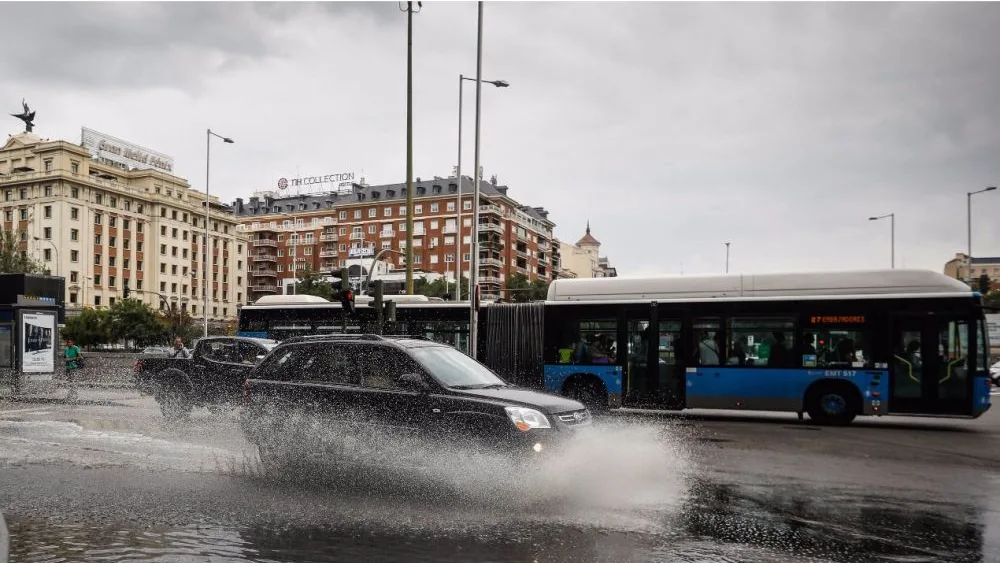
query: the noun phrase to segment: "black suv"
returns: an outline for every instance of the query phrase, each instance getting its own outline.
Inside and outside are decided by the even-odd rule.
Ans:
[[[280,344],[254,369],[244,387],[244,406],[240,423],[248,439],[257,446],[265,465],[289,445],[301,446],[309,443],[306,426],[327,434],[364,439],[366,435],[413,436],[436,443],[446,442],[452,445],[533,456],[557,446],[577,430],[591,426],[591,414],[581,403],[563,397],[509,385],[489,369],[451,346],[423,340],[372,335],[335,335],[293,338]],[[389,448],[398,441],[378,439],[368,442]]]

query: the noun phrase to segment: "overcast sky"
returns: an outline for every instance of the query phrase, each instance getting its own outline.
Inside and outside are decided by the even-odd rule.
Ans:
[[[950,4],[509,3],[485,5],[483,79],[508,79],[510,89],[483,88],[482,161],[487,179],[495,173],[519,202],[549,209],[559,237],[572,242],[581,237],[587,220],[621,275],[723,271],[726,241],[732,241],[731,271],[756,272],[889,267],[890,221],[868,222],[868,216],[896,213],[896,266],[936,269],[966,246],[966,192],[1000,183],[1000,5],[993,3]],[[84,125],[173,156],[177,173],[204,190],[206,127],[236,139],[236,145],[213,145],[212,192],[227,201],[275,186],[277,178],[359,171],[373,184],[405,181],[406,17],[395,4],[0,3],[6,48],[0,60],[0,104],[4,114],[18,112],[23,96],[37,113],[35,131],[43,137],[78,141]],[[415,176],[449,175],[457,159],[457,75],[476,73],[476,3],[428,1],[414,18],[414,86]],[[1000,256],[1000,190],[974,197],[973,254]],[[473,159],[474,82],[466,82],[464,171],[471,174]],[[21,123],[6,117],[7,133],[18,132]]]

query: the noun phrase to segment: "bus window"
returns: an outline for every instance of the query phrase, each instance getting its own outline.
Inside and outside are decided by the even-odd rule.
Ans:
[[[942,327],[939,332],[939,350],[940,360],[938,364],[938,374],[939,398],[965,398],[967,394],[967,369],[969,346],[968,348],[969,325],[963,321],[958,322],[952,321]]]
[[[860,330],[835,327],[818,327],[804,334],[802,353],[802,367],[841,368],[847,367],[856,368],[870,368],[874,365],[872,360],[870,331],[865,329]]]
[[[794,346],[795,322],[792,318],[780,317],[764,318],[755,317],[751,318],[731,318],[729,324],[729,340],[732,344],[728,352],[727,365],[738,365],[777,368],[787,368],[796,366],[792,353]]]
[[[697,344],[694,353],[697,365],[704,365],[708,366],[721,365],[725,341],[724,335],[721,329],[721,320],[716,318],[704,318],[695,320],[693,327]]]
[[[580,320],[575,336],[574,352],[572,357],[573,363],[582,364],[605,364],[614,363],[618,349],[616,340],[617,330],[617,322],[613,320]]]

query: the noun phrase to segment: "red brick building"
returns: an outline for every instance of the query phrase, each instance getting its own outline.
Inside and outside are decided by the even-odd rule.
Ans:
[[[405,269],[406,233],[406,184],[394,184],[374,186],[356,184],[349,190],[311,194],[265,193],[254,196],[245,202],[239,197],[232,206],[242,231],[249,236],[250,300],[281,291],[281,280],[293,279],[305,268],[327,272],[346,266],[350,249],[394,250],[382,258],[398,269]],[[521,273],[530,280],[551,281],[559,265],[559,248],[552,243],[554,225],[545,209],[522,205],[508,194],[508,187],[480,181],[479,278],[484,296],[499,295],[510,277]],[[414,181],[414,270],[441,274],[454,283],[459,267],[463,277],[469,278],[473,213],[473,181],[471,177],[462,177],[461,216],[459,221],[459,193],[457,177]]]

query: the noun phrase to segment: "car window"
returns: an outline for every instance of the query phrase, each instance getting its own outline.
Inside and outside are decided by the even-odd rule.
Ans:
[[[362,379],[362,384],[366,387],[385,389],[397,388],[396,381],[403,373],[418,373],[422,371],[413,360],[400,350],[384,346],[368,345],[370,346],[356,345],[349,348],[353,348],[352,355],[357,359],[357,363]]]
[[[453,388],[479,388],[497,385],[504,386],[505,382],[483,365],[454,348],[446,346],[428,346],[413,349],[411,353],[418,363],[442,385]]]
[[[293,380],[310,382],[352,385],[360,385],[360,371],[359,366],[347,347],[343,345],[326,343],[324,344],[316,343],[297,346],[300,350],[300,361],[296,363],[290,376]]]
[[[266,355],[267,352],[261,347],[253,343],[241,341],[238,344],[238,359],[239,363],[247,365],[253,365],[256,363],[258,355]]]

